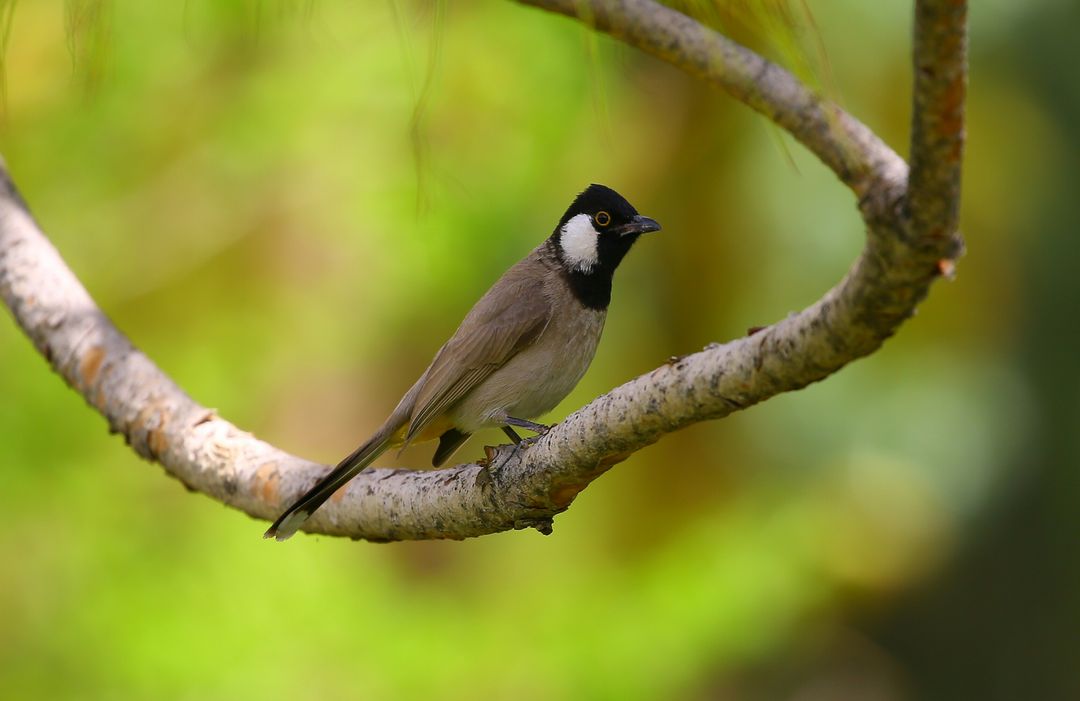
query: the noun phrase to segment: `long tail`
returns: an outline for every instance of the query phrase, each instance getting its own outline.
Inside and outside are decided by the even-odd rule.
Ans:
[[[276,538],[279,542],[290,538],[310,516],[341,487],[375,460],[390,446],[393,432],[384,428],[339,463],[330,473],[315,485],[283,513],[277,519],[264,534],[264,538]]]

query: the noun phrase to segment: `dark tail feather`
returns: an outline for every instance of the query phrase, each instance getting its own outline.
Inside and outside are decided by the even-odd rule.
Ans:
[[[281,515],[264,534],[264,538],[276,538],[279,542],[290,538],[312,514],[340,488],[370,464],[387,449],[390,442],[390,432],[381,431],[342,460],[327,476],[316,484]]]
[[[432,462],[433,467],[440,467],[463,443],[467,441],[471,434],[462,432],[456,429],[450,429],[441,435],[439,444],[434,454]]]

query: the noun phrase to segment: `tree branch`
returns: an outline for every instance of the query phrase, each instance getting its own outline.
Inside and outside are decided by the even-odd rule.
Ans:
[[[816,155],[860,198],[875,188],[904,182],[907,175],[907,165],[867,127],[834,104],[819,97],[788,71],[678,11],[651,0],[518,0],[518,2],[575,18],[594,28],[671,64],[694,76],[719,87],[784,128]]]
[[[913,120],[911,142],[911,172],[907,211],[915,235],[932,240],[952,236],[958,225],[962,156],[965,136],[964,125],[964,105],[967,72],[966,51],[966,0],[919,0],[915,3]]]
[[[960,249],[953,218],[929,230],[908,224],[921,202],[955,212],[959,165],[937,168],[937,156],[956,142],[956,132],[928,129],[957,114],[932,70],[916,82],[917,121],[926,123],[912,153],[922,153],[925,193],[907,197],[905,164],[862,124],[813,94],[787,72],[682,15],[647,0],[527,0],[573,16],[583,7],[597,27],[717,84],[786,127],[856,191],[868,230],[867,245],[843,280],[815,304],[751,336],[675,359],[589,403],[528,448],[493,448],[486,461],[430,472],[376,469],[359,474],[304,525],[306,531],[377,540],[468,537],[529,526],[550,533],[552,518],[567,508],[577,494],[604,471],[665,434],[703,420],[719,418],[783,392],[799,389],[874,351],[900,326]],[[271,519],[325,473],[328,467],[293,457],[241,431],[191,399],[128,341],[107,319],[38,228],[4,168],[0,167],[0,293],[22,328],[59,374],[108,420],[140,456],[159,463],[188,486],[258,518]],[[930,11],[923,46],[963,74],[962,45],[959,65],[936,32],[947,22]]]

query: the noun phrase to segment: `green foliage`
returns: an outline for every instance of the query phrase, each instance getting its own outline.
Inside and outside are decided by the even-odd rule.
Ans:
[[[104,77],[108,59],[109,35],[111,28],[112,0],[65,0],[65,27],[74,75],[79,79],[85,91],[92,92],[97,89]]]
[[[827,64],[825,46],[807,0],[669,0],[664,3],[780,62],[804,81],[817,86]]]
[[[12,21],[17,2],[17,0],[0,0],[0,115],[5,114],[7,102],[7,83],[6,79],[7,67],[6,55],[12,27]]]

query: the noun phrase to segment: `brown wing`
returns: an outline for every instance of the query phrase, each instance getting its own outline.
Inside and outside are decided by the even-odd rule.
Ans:
[[[440,349],[428,371],[417,395],[405,440],[406,445],[429,424],[521,350],[536,341],[546,327],[551,315],[550,303],[541,291],[541,276],[548,272],[541,262],[530,256],[513,267],[481,298],[465,318],[451,339]]]

